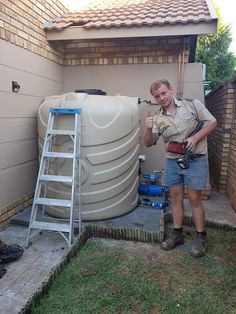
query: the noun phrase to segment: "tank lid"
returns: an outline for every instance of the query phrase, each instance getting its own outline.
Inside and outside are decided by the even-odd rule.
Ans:
[[[107,95],[106,92],[105,92],[100,89],[77,89],[76,88],[75,93],[86,93],[92,95]]]

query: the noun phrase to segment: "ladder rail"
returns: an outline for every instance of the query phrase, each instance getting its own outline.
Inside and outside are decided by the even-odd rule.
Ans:
[[[35,199],[38,198],[42,188],[42,181],[39,180],[39,174],[36,181],[36,182],[34,198],[31,212],[29,224],[28,235],[26,244],[27,248],[29,244],[30,234],[31,230],[30,230],[33,223],[36,219],[38,205],[36,204],[35,203]],[[41,174],[43,169],[44,163],[43,157],[47,147],[46,145],[48,145],[46,141],[47,135],[49,131],[50,125],[50,123],[48,123],[46,131],[45,141],[44,142],[43,149],[39,165],[39,168],[38,173]],[[50,111],[49,114],[48,121],[52,121],[51,120],[52,115]]]
[[[81,227],[82,219],[82,194],[81,177],[82,170],[81,163],[81,129],[78,133],[78,130],[76,130],[78,135],[77,139],[78,143],[77,144],[77,148],[76,152],[78,152],[78,154],[79,162],[77,163],[78,169],[78,179],[79,183],[78,192],[78,210],[79,230],[79,234],[81,234],[82,225]],[[79,119],[79,123],[77,125],[81,126],[81,117],[80,115],[75,119]]]
[[[73,159],[72,164],[73,162],[72,171],[72,183],[71,202],[70,221],[70,226],[69,241],[70,243],[73,242],[74,234],[73,229],[74,231],[74,222],[75,216],[74,218],[75,201],[76,185],[77,161],[77,136],[73,137],[72,135],[71,137],[73,141],[74,151]],[[75,117],[74,126],[75,134],[77,134],[78,115],[76,112]]]
[[[53,138],[51,133],[50,135],[50,130],[52,129],[54,122],[55,117],[53,116],[51,112],[49,112],[49,117],[48,121],[49,121],[46,133],[45,141],[47,141],[45,144],[45,149],[42,153],[41,158],[44,156],[45,156],[46,151],[50,151],[52,150],[53,142]],[[42,163],[42,171],[39,172],[39,180],[44,173],[47,175],[49,172],[51,161],[49,158],[43,158]],[[42,182],[41,180],[41,184],[43,184],[42,188],[43,188],[42,195],[44,197],[46,197],[47,193],[48,183],[46,180],[44,184]],[[45,215],[45,205],[43,205],[41,206],[42,210],[41,216],[42,220]],[[45,166],[45,171],[43,171],[43,170]]]

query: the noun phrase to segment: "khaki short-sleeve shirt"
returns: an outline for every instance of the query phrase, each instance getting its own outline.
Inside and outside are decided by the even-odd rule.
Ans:
[[[166,112],[161,108],[157,111],[153,118],[154,124],[152,131],[153,137],[153,144],[156,143],[160,136],[162,136],[164,143],[168,144],[169,141],[174,141],[183,142],[191,133],[196,127],[199,122],[203,122],[203,128],[208,125],[212,124],[216,120],[214,117],[199,100],[180,99],[174,98],[176,109],[175,113],[173,114]],[[207,154],[207,138],[205,138],[199,141],[194,150],[194,154]],[[180,155],[174,153],[166,152],[166,158],[178,158]]]

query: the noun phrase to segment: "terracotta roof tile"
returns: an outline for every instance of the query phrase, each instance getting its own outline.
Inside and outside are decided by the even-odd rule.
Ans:
[[[90,0],[89,4],[80,9],[78,12],[71,12],[46,23],[43,28],[47,30],[61,30],[69,26],[77,25],[87,29],[96,28],[105,28],[126,26],[126,27],[147,25],[150,26],[168,24],[181,24],[191,23],[210,22],[212,19],[206,0],[124,0]]]

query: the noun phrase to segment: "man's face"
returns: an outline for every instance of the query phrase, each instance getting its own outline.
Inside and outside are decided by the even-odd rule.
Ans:
[[[173,98],[173,91],[171,86],[170,89],[165,85],[163,83],[158,89],[153,92],[153,96],[155,99],[158,105],[160,105],[162,108],[167,110],[172,104]]]

